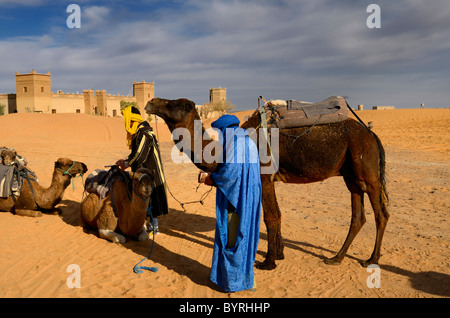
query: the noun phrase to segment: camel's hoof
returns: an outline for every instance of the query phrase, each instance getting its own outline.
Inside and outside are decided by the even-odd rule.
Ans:
[[[126,243],[126,238],[124,236],[120,235],[119,235],[113,239],[113,242],[116,243]]]
[[[272,270],[276,268],[276,265],[274,261],[270,261],[266,260],[265,261],[257,263],[255,266],[257,269],[264,270]]]
[[[328,265],[339,265],[341,264],[341,260],[340,260],[335,257],[331,258],[326,258],[324,259],[324,263]]]
[[[137,240],[140,241],[146,241],[150,240],[150,238],[149,234],[145,231],[141,233],[140,233]]]
[[[360,265],[361,263],[362,267],[366,267],[365,268],[369,266],[370,265],[374,264],[377,265],[378,263],[379,262],[371,259],[364,261],[360,261]]]

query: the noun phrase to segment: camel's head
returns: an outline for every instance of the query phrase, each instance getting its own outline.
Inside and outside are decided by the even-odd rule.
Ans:
[[[9,166],[15,163],[16,157],[17,154],[15,150],[11,149],[6,149],[1,152],[1,163],[6,166]]]
[[[186,121],[187,115],[194,111],[196,112],[194,102],[183,98],[175,100],[170,100],[158,98],[154,98],[146,104],[145,109],[148,115],[152,114],[156,115],[164,119],[164,121],[168,124],[169,128]]]
[[[136,172],[129,174],[132,176],[133,182],[133,188],[136,193],[143,198],[146,199],[151,195],[153,188],[153,184],[154,176],[153,172],[148,169],[144,168],[138,168]]]
[[[59,158],[55,163],[55,170],[59,170],[60,171],[65,175],[69,175],[70,177],[74,177],[78,174],[83,174],[87,172],[87,167],[84,163],[76,161],[66,158]]]

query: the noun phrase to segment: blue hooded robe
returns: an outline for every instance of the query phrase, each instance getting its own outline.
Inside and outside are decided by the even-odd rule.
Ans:
[[[224,115],[212,123],[212,127],[218,129],[222,132],[221,143],[224,147],[223,155],[224,159],[217,170],[210,175],[217,188],[216,197],[216,228],[212,264],[210,279],[225,291],[234,292],[252,288],[254,283],[254,274],[253,265],[255,260],[259,238],[262,188],[261,186],[259,156],[257,146],[249,136],[246,130],[239,128],[239,121],[237,117],[232,115]],[[228,213],[231,208],[239,217],[238,231],[235,245],[227,248],[228,232]]]

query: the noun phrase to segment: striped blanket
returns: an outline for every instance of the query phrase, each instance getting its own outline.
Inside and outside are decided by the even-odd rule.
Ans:
[[[14,166],[6,166],[2,164],[0,164],[0,197],[5,198],[9,197],[11,194],[11,189],[14,177]]]

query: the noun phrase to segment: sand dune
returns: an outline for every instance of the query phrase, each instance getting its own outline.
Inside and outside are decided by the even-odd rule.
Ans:
[[[366,122],[370,121],[386,148],[388,185],[391,200],[389,221],[382,248],[380,288],[369,288],[366,282],[370,274],[357,260],[369,258],[374,243],[375,227],[370,204],[366,204],[367,222],[349,249],[348,256],[339,267],[323,264],[323,258],[331,256],[339,250],[346,236],[350,220],[350,196],[341,178],[332,178],[322,182],[307,185],[277,184],[276,189],[282,212],[282,231],[285,241],[285,257],[272,272],[256,270],[257,291],[227,294],[215,287],[209,280],[215,224],[215,197],[214,190],[203,203],[186,204],[184,212],[178,202],[196,201],[209,189],[203,185],[197,190],[197,169],[192,163],[176,164],[169,157],[173,146],[167,126],[161,122],[157,127],[168,185],[173,196],[169,196],[170,214],[160,218],[161,235],[156,236],[151,257],[140,265],[158,267],[158,271],[135,274],[132,268],[150,253],[153,241],[143,242],[128,241],[124,244],[111,243],[99,238],[96,233],[78,226],[79,207],[83,194],[82,178],[74,179],[75,191],[68,187],[60,205],[62,216],[46,215],[39,218],[21,217],[0,211],[0,230],[2,234],[0,258],[0,297],[221,297],[268,298],[324,297],[450,297],[450,200],[450,109],[409,109],[405,110],[361,111],[356,113]],[[37,174],[42,185],[49,186],[55,160],[61,156],[84,162],[90,171],[112,164],[128,155],[122,119],[98,117],[81,114],[11,114],[0,117],[0,146],[13,147],[29,161],[29,167]],[[67,279],[71,273],[66,270],[72,263],[80,267],[81,288],[68,288]],[[263,261],[267,248],[266,227],[262,222],[257,261]],[[238,114],[241,119],[251,111]]]

